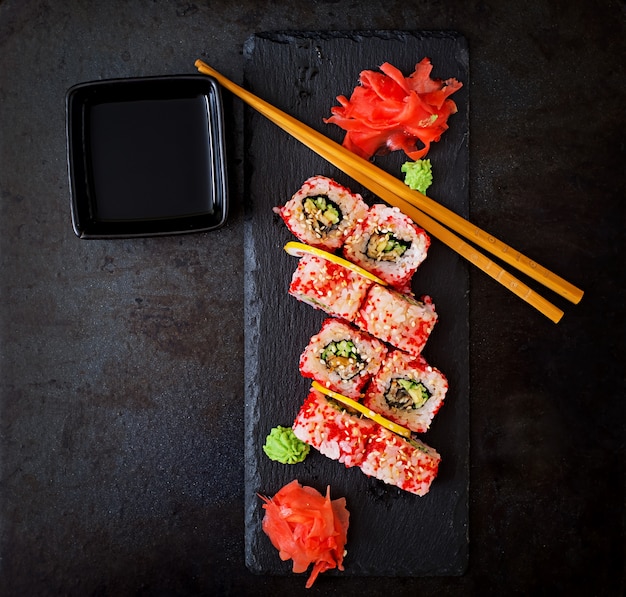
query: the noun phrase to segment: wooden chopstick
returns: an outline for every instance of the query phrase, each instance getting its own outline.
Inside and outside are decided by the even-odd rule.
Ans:
[[[563,315],[563,311],[547,300],[486,256],[426,214],[417,209],[414,205],[406,202],[377,181],[366,176],[359,170],[354,170],[350,164],[338,157],[332,159],[332,163],[348,175],[353,178],[389,204],[397,207],[425,230],[464,257],[484,272],[503,285],[554,322],[558,323]],[[319,147],[312,141],[310,146],[316,153]]]
[[[284,130],[389,203],[397,206],[423,228],[481,269],[555,322],[559,322],[563,312],[449,230],[428,215],[426,211],[447,225],[454,227],[479,245],[493,252],[525,273],[573,302],[578,302],[582,296],[582,291],[512,249],[424,195],[411,190],[401,181],[304,124],[233,82],[202,61],[197,59],[195,66],[201,72],[215,78],[219,83]]]

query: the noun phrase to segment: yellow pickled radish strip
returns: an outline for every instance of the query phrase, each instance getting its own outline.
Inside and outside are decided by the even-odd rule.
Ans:
[[[284,246],[284,250],[292,256],[301,257],[305,254],[313,255],[342,266],[362,276],[386,287],[387,283],[373,274],[357,265],[334,254],[318,248],[300,242],[290,241]]]
[[[312,381],[312,387],[317,390],[350,407],[384,427],[397,434],[410,439],[412,431],[387,419],[356,401],[341,394],[329,389],[315,381]]]

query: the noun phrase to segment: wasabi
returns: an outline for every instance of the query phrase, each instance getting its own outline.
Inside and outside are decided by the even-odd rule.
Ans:
[[[290,427],[277,426],[271,430],[262,449],[270,459],[285,464],[294,464],[304,461],[310,450],[310,446],[296,437],[293,431]]]
[[[405,178],[404,182],[412,189],[424,193],[428,187],[432,184],[432,169],[430,159],[421,159],[413,162],[406,162],[401,166],[401,171],[405,173]]]

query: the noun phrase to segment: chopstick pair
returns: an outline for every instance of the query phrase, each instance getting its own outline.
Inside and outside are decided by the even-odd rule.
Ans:
[[[403,182],[313,129],[236,84],[202,61],[197,59],[195,65],[199,72],[213,77],[224,87],[285,131],[389,204],[397,207],[430,234],[451,248],[556,323],[562,318],[564,312],[451,231],[450,228],[576,305],[583,297],[583,291],[568,282],[425,195],[411,189]]]

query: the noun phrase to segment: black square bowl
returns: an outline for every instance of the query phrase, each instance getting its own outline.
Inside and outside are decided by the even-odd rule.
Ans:
[[[69,89],[66,96],[66,125],[68,170],[70,187],[72,223],[76,235],[83,239],[153,236],[207,231],[219,228],[227,219],[228,203],[223,116],[220,88],[212,78],[200,74],[103,80],[79,84]]]

